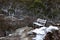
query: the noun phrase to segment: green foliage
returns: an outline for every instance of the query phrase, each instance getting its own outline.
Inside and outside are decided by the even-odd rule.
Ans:
[[[34,2],[41,2],[41,0],[34,0]]]
[[[58,0],[12,0],[14,1],[11,0],[7,1],[9,0],[2,0],[4,1],[1,0],[1,2],[5,5],[6,3],[7,5],[9,1],[14,2],[13,3],[12,7],[13,5],[13,8],[18,4],[16,4],[14,3],[19,3],[19,4],[24,5],[26,6],[26,10],[27,9],[30,11],[31,10],[35,12],[33,14],[37,16],[39,15],[37,14],[41,15],[40,14],[50,18],[55,18],[53,17],[58,16],[56,15],[60,13],[58,9],[57,11],[57,8],[60,9],[57,7],[60,1]],[[9,9],[9,10],[13,10],[14,9]],[[53,11],[51,10],[52,8],[53,10]],[[39,11],[43,10],[42,11],[42,12]],[[21,4],[21,3],[22,3],[23,4]],[[57,6],[56,7],[56,5],[57,5]],[[38,9],[40,10],[37,10]],[[54,11],[54,10],[55,10],[56,11]]]

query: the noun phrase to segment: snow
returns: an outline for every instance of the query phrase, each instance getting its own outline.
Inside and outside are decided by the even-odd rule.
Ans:
[[[10,34],[7,36],[12,36],[14,34]]]
[[[53,25],[49,26],[46,30],[48,32],[52,32],[52,30],[59,30],[59,28],[55,26],[51,26]]]
[[[38,17],[37,22],[43,23],[46,23],[47,20],[45,20],[39,18]]]
[[[38,18],[35,23],[34,21],[33,24],[40,26],[44,26],[47,20],[45,20]]]
[[[45,34],[45,31],[46,27],[42,27],[40,28],[36,28],[36,29],[31,32],[33,32],[37,34]]]
[[[33,22],[33,24],[35,24],[39,26],[43,26],[43,25],[36,22]]]
[[[36,37],[32,38],[32,40],[44,40],[45,37],[48,32],[52,32],[52,30],[59,30],[59,28],[54,26],[48,26],[50,27],[45,27],[37,28],[31,31],[32,32],[36,33]]]

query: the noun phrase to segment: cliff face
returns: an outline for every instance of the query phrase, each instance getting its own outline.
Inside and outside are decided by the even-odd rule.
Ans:
[[[56,26],[58,25],[60,27],[60,0],[0,0],[0,37],[9,35],[10,33],[14,33],[15,30],[16,30],[17,28],[25,27],[26,26],[34,28],[35,27],[33,24],[34,21],[36,21],[37,18],[42,18],[42,19],[45,19],[48,20],[47,24],[46,24],[47,28],[51,24]],[[60,31],[59,32],[48,33],[46,37],[45,40],[59,40],[60,39]],[[20,36],[17,36],[16,37],[14,36],[14,37],[8,37],[9,40],[20,40]],[[12,39],[12,38],[16,38],[16,39]],[[28,39],[26,38],[26,40],[30,39],[28,38]],[[11,39],[9,39],[9,38],[11,38]],[[22,40],[24,40],[23,38]],[[30,38],[32,38],[30,37]],[[28,28],[29,29],[29,28]],[[24,33],[25,33],[25,32]]]

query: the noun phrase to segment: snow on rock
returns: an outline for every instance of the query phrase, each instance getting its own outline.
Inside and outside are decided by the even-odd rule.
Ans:
[[[36,22],[33,22],[33,24],[35,24],[39,26],[43,26],[43,25]]]
[[[48,32],[52,32],[52,30],[59,30],[59,28],[55,26],[51,26],[53,25],[49,26],[46,30]]]
[[[44,26],[47,20],[45,20],[38,18],[35,23],[34,21],[33,24],[40,26]]]
[[[42,19],[38,18],[37,21],[37,22],[44,23],[45,24],[47,20]]]
[[[45,31],[46,27],[42,27],[40,28],[36,28],[36,29],[31,32],[33,32],[37,34],[45,34]]]
[[[45,27],[37,28],[29,32],[31,33],[32,32],[36,33],[36,37],[32,38],[32,40],[44,40],[46,35],[48,32],[52,32],[52,30],[59,30],[59,28],[54,26],[48,26],[50,27]]]

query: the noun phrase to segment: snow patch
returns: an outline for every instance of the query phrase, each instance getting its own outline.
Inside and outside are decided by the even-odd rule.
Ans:
[[[59,30],[59,28],[55,26],[48,26],[50,27],[45,27],[37,28],[29,32],[31,33],[32,32],[36,33],[36,37],[32,38],[32,40],[44,40],[45,37],[48,32],[52,32],[52,30]]]

